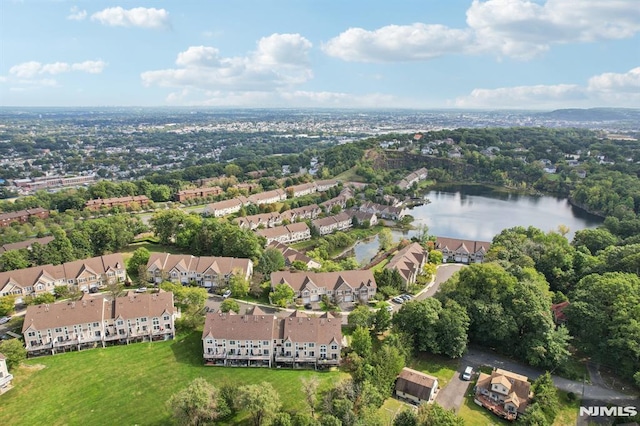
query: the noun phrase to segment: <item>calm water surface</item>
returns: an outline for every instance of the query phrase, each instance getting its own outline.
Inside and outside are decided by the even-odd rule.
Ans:
[[[576,230],[597,227],[604,220],[571,205],[567,200],[549,196],[536,196],[502,192],[488,187],[473,185],[456,185],[454,186],[440,186],[424,195],[432,202],[414,208],[408,211],[415,219],[413,226],[427,224],[430,234],[439,236],[472,240],[489,241],[504,229],[519,226],[533,226],[545,231],[556,230],[560,224],[569,227],[568,239],[572,239]],[[378,250],[377,237],[369,241],[357,243],[353,250],[358,262],[367,262]],[[393,231],[395,240],[415,236],[416,230],[404,233]]]

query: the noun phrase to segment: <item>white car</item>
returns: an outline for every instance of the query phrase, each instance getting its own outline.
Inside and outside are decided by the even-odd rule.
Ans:
[[[224,300],[225,299],[226,299],[230,297],[232,293],[231,290],[226,290],[223,294],[222,296]]]
[[[392,312],[394,310],[392,305],[387,305],[385,309],[390,312]]]
[[[1,318],[0,319],[0,324],[4,324],[9,322],[11,318],[10,316],[6,316]]]
[[[141,287],[137,289],[134,291],[137,293],[145,293],[147,292],[147,288],[145,287]]]

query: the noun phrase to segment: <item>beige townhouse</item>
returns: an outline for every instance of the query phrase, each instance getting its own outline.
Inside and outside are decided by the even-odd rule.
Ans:
[[[148,280],[157,284],[167,280],[176,283],[187,284],[194,282],[203,287],[208,288],[226,285],[232,275],[237,274],[248,280],[253,276],[253,262],[249,259],[226,257],[180,255],[165,253],[151,253],[149,260],[146,267]]]
[[[332,300],[337,303],[358,302],[366,303],[375,296],[377,288],[373,273],[369,270],[352,270],[350,271],[324,272],[306,272],[279,271],[271,273],[271,288],[274,289],[277,284],[287,284],[292,288],[298,301],[303,304],[320,301],[323,295],[327,295]]]

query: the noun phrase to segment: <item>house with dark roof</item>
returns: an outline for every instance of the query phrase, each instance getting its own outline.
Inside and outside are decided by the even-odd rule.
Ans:
[[[557,304],[552,304],[551,309],[553,315],[554,323],[557,325],[561,325],[566,323],[567,321],[566,315],[564,311],[567,306],[571,303],[567,301],[556,303]]]
[[[471,263],[482,263],[489,249],[491,244],[490,242],[466,240],[442,237],[437,237],[434,249],[441,251],[443,255],[443,262],[450,262],[470,264]]]
[[[30,250],[33,245],[37,243],[44,247],[46,245],[55,239],[52,235],[40,238],[36,238],[14,243],[10,243],[0,246],[0,254],[1,254],[7,251],[14,250],[26,249]]]
[[[505,370],[494,368],[491,374],[480,373],[476,386],[475,396],[475,400],[477,404],[482,406],[499,416],[509,420],[515,420],[519,414],[524,413],[532,397],[531,386],[526,376],[521,375]]]
[[[434,400],[438,390],[438,382],[437,378],[409,368],[404,367],[396,380],[394,393],[397,397],[418,405],[431,402]]]

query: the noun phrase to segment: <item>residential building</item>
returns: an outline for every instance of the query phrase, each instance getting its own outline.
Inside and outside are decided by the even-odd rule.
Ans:
[[[364,202],[359,208],[360,211],[370,213],[374,213],[377,215],[378,219],[382,218],[383,219],[398,220],[405,216],[406,212],[403,207],[399,207],[383,205],[371,202]]]
[[[127,295],[113,299],[103,294],[95,295],[85,294],[81,300],[28,306],[22,330],[27,352],[30,356],[50,354],[109,345],[145,341],[168,340],[174,337],[174,321],[178,313],[174,306],[173,293],[161,291],[156,293],[137,293],[130,291]]]
[[[286,190],[291,196],[291,198],[299,197],[311,194],[317,192],[317,186],[314,181],[310,183],[305,183],[288,187],[287,186]]]
[[[240,196],[235,198],[227,200],[220,201],[215,203],[208,204],[203,210],[203,214],[207,216],[220,217],[226,216],[238,212],[244,206],[250,204],[250,202],[246,197]]]
[[[303,222],[298,222],[276,227],[264,229],[258,229],[257,234],[265,238],[268,245],[274,241],[282,243],[290,243],[305,240],[311,238],[311,233],[307,224]]]
[[[9,373],[6,360],[6,356],[0,352],[0,394],[4,393],[12,388],[12,384],[13,376]]]
[[[426,168],[421,168],[409,174],[395,184],[402,190],[406,190],[412,186],[413,184],[426,179],[428,175],[428,172]]]
[[[38,208],[29,209],[6,213],[0,214],[0,227],[4,227],[9,226],[12,222],[25,223],[32,217],[44,219],[49,217],[49,210],[42,208],[38,207]]]
[[[394,269],[398,271],[403,280],[405,288],[409,285],[415,283],[417,276],[421,274],[428,257],[427,253],[419,243],[415,242],[398,251],[384,268],[392,270]]]
[[[298,301],[304,304],[321,300],[322,296],[326,295],[336,303],[351,302],[361,302],[366,303],[375,296],[377,288],[373,273],[369,270],[353,270],[351,271],[325,272],[302,272],[280,271],[271,273],[271,286],[273,290],[277,284],[287,284],[292,288]]]
[[[409,368],[404,367],[396,380],[395,387],[395,394],[398,398],[406,400],[417,405],[433,402],[438,390],[438,382],[437,378]]]
[[[259,307],[255,307],[245,315],[238,315],[231,313],[207,313],[202,336],[203,344],[203,358],[207,365],[260,366],[321,367],[339,365],[342,338],[341,321],[326,313],[318,317],[310,317],[298,310],[284,318],[278,318],[272,314],[265,314]]]
[[[337,205],[341,207],[342,209],[346,208],[347,202],[349,199],[353,198],[353,191],[348,188],[344,188],[338,196],[321,203],[320,206],[325,212],[330,212],[333,208],[333,207]]]
[[[144,195],[140,195],[138,196],[119,197],[113,198],[88,200],[85,205],[85,209],[92,210],[109,209],[119,207],[128,208],[136,205],[143,208],[147,206],[152,201]]]
[[[354,217],[358,225],[371,227],[377,225],[378,221],[377,215],[374,213],[363,212],[356,209],[352,209],[347,212],[352,218],[352,223]]]
[[[249,259],[226,257],[217,257],[207,256],[197,257],[189,255],[181,255],[165,253],[151,253],[149,260],[146,267],[148,280],[157,284],[167,280],[176,283],[187,284],[194,282],[203,287],[207,288],[226,285],[232,274],[238,274],[248,280],[252,277],[253,269],[253,262]]]
[[[557,325],[564,325],[567,321],[566,315],[564,311],[567,306],[571,303],[568,301],[557,303],[551,305],[551,310],[553,315],[554,323]]]
[[[475,241],[441,237],[437,237],[436,240],[435,249],[441,251],[443,255],[443,262],[452,262],[469,264],[470,263],[482,263],[490,247],[491,242]]]
[[[220,195],[224,192],[222,188],[218,186],[213,186],[209,187],[201,187],[199,188],[182,190],[177,193],[176,196],[177,201],[182,202],[192,199],[203,198]]]
[[[126,281],[126,271],[122,254],[116,253],[103,256],[69,262],[59,265],[46,265],[4,272],[0,273],[0,296],[16,295],[16,304],[23,304],[23,297],[30,295],[35,295],[47,292],[53,293],[56,286],[68,286],[84,292],[89,292],[91,288],[103,286],[111,282]]]
[[[274,248],[278,250],[282,253],[285,260],[285,266],[291,267],[294,261],[298,261],[304,263],[308,269],[316,269],[321,267],[321,264],[315,260],[296,250],[276,241],[272,241],[268,246],[268,248]]]
[[[278,203],[276,202],[285,201],[287,198],[286,191],[282,189],[277,189],[269,191],[255,194],[249,196],[248,198],[250,202],[256,205]]]
[[[336,215],[314,220],[313,225],[318,231],[322,235],[326,235],[331,233],[335,231],[340,231],[348,229],[352,227],[352,216],[345,212],[342,212]]]
[[[476,386],[475,397],[476,403],[495,413],[495,414],[508,420],[515,420],[519,414],[524,413],[532,397],[531,386],[526,376],[521,375],[505,370],[494,368],[491,374],[480,373]]]
[[[0,247],[0,254],[1,254],[7,251],[14,250],[26,249],[30,250],[33,244],[37,243],[43,246],[47,245],[50,242],[54,240],[54,236],[46,236],[48,237],[36,238],[14,243],[5,244]]]
[[[282,224],[284,219],[282,214],[275,212],[270,213],[265,213],[247,216],[243,217],[239,217],[233,220],[239,227],[245,229],[254,230],[260,228],[271,228]]]

